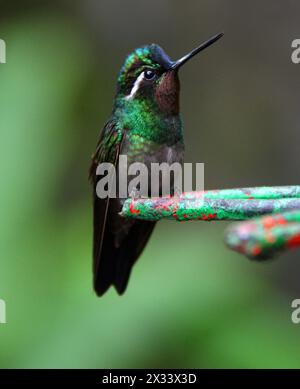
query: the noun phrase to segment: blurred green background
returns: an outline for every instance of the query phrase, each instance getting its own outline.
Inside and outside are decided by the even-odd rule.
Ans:
[[[185,123],[186,161],[205,162],[205,189],[260,185],[299,184],[299,77],[300,67],[291,62],[291,41],[300,37],[299,21],[300,5],[297,1],[274,2],[254,0],[248,3],[236,0],[182,1],[63,0],[59,1],[0,1],[0,37],[7,43],[7,63],[0,65],[0,167],[1,171],[0,278],[0,296],[7,304],[7,325],[0,325],[0,368],[46,368],[239,367],[300,367],[300,326],[291,323],[291,300],[300,297],[300,275],[299,252],[287,253],[270,262],[256,263],[226,249],[223,243],[223,232],[228,223],[191,223],[160,222],[142,256],[135,267],[126,294],[119,298],[113,289],[99,300],[92,291],[91,259],[92,215],[91,189],[87,179],[90,157],[94,150],[99,132],[110,113],[117,73],[127,53],[137,46],[152,42],[160,43],[172,58],[177,58],[216,32],[225,31],[224,38],[184,68],[181,73],[181,107]]]

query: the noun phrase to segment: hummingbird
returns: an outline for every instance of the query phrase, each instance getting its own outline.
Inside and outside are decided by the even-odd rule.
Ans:
[[[120,155],[127,155],[128,163],[141,162],[148,166],[152,163],[183,163],[184,149],[183,128],[179,106],[179,98],[180,86],[178,74],[179,69],[197,54],[214,43],[222,37],[224,33],[220,33],[212,37],[178,60],[173,61],[158,44],[151,44],[138,48],[127,57],[119,73],[115,98],[112,113],[100,134],[95,153],[93,154],[90,170],[90,177],[93,187],[93,277],[94,289],[98,297],[102,295],[113,285],[119,295],[123,294],[127,286],[132,267],[142,252],[155,226],[155,222],[140,220],[127,220],[119,215],[123,205],[124,199],[107,197],[103,199],[97,196],[96,189],[99,177],[96,173],[98,164],[108,162],[118,167],[118,159]]]

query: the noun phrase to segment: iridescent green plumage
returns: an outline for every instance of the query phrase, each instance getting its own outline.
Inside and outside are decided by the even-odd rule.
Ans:
[[[132,53],[128,55],[120,71],[118,78],[118,84],[122,86],[126,86],[128,82],[128,76],[135,77],[143,70],[148,66],[152,68],[158,68],[159,64],[154,61],[152,54],[154,50],[163,50],[157,45],[153,44],[151,45],[145,46],[137,49]]]
[[[152,141],[159,144],[165,143],[172,144],[178,141],[183,140],[181,119],[178,110],[174,111],[170,115],[165,108],[161,110],[156,95],[157,90],[163,92],[166,72],[171,67],[173,63],[170,59],[158,45],[152,44],[137,49],[127,57],[118,77],[118,82],[117,91],[113,114],[118,123],[118,127],[130,129],[129,136],[134,135],[131,141],[140,143],[142,140],[137,138],[137,135],[146,141]],[[145,69],[154,69],[157,73],[157,78],[154,83],[138,90],[135,98],[128,98],[136,80]],[[176,80],[173,81],[171,93],[175,101],[178,102],[179,86],[177,89]]]

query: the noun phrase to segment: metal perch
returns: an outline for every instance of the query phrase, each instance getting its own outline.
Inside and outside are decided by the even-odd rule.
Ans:
[[[281,186],[277,187],[260,187],[236,189],[215,190],[202,192],[189,192],[177,197],[170,197],[127,199],[124,204],[121,215],[125,217],[146,220],[155,221],[165,218],[179,221],[198,220],[212,221],[223,220],[252,220],[229,227],[225,235],[225,242],[229,247],[250,257],[260,259],[269,257],[279,250],[300,246],[300,186]]]

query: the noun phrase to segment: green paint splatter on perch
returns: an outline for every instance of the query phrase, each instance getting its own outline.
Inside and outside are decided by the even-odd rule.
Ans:
[[[231,189],[184,193],[179,197],[171,197],[131,199],[127,199],[124,204],[121,215],[125,217],[152,221],[156,221],[165,218],[179,221],[198,220],[212,221],[223,220],[242,220],[253,219],[250,221],[230,226],[225,235],[225,242],[232,249],[246,255],[251,258],[262,259],[272,256],[275,252],[295,247],[300,247],[300,186],[279,186],[277,187],[266,187]]]
[[[297,210],[289,212],[282,213],[275,215],[269,215],[249,221],[230,226],[225,233],[225,241],[228,246],[234,250],[244,254],[253,259],[265,259],[273,256],[277,251],[281,251],[285,249],[295,248],[300,246],[300,210]]]
[[[268,187],[218,190],[202,192],[195,192],[185,193],[178,197],[143,198],[137,199],[129,199],[125,201],[121,215],[126,217],[138,219],[156,221],[164,218],[171,219],[175,219],[179,221],[196,220],[244,220],[270,213],[276,213],[296,209],[300,209],[300,186],[291,186],[287,187]]]

